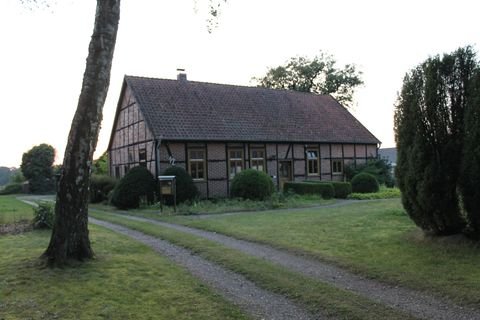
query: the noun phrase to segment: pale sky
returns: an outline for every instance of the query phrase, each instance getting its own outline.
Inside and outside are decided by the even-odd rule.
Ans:
[[[452,51],[461,46],[472,45],[478,51],[480,43],[479,20],[480,0],[421,1],[323,0],[228,0],[222,9],[218,27],[211,35],[207,32],[205,11],[208,0],[122,0],[120,25],[113,64],[110,88],[104,110],[104,118],[97,148],[96,157],[106,150],[124,74],[164,78],[176,78],[176,68],[185,68],[189,80],[252,86],[251,78],[265,74],[268,68],[280,65],[293,56],[313,56],[321,50],[334,55],[341,66],[353,62],[363,73],[364,84],[356,93],[353,113],[382,143],[382,147],[394,146],[393,123],[394,104],[405,73],[432,55]],[[57,151],[57,162],[61,163],[72,118],[76,108],[94,19],[96,0],[50,0],[51,8],[24,8],[18,0],[0,0],[0,86],[1,90],[0,123],[0,166],[19,166],[23,152],[40,143],[50,143]]]

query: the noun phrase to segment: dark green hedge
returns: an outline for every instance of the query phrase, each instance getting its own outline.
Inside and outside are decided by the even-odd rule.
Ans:
[[[379,184],[375,176],[365,172],[362,172],[353,177],[352,182],[351,180],[352,188],[353,192],[358,193],[374,193],[379,191]]]
[[[176,199],[177,203],[188,201],[192,201],[199,196],[198,190],[192,178],[184,168],[176,166],[173,166],[166,169],[163,173],[163,175],[172,176],[176,176]],[[170,205],[173,204],[173,197],[168,196],[163,199],[165,203]]]
[[[232,182],[231,187],[231,195],[234,197],[240,197],[244,199],[257,200],[264,200],[271,196],[274,190],[273,180],[264,172],[252,169],[248,169],[241,172],[235,176]]]
[[[337,198],[341,199],[345,199],[349,196],[348,195],[352,193],[352,188],[351,183],[347,182],[333,181],[321,181],[309,180],[305,180],[306,183],[328,184],[332,184],[334,189],[334,197]]]
[[[303,195],[304,194],[319,194],[325,199],[329,199],[333,198],[335,194],[334,187],[332,183],[322,183],[300,182],[286,182],[284,185],[284,190],[286,191],[290,190],[297,194]]]
[[[144,200],[150,204],[154,202],[156,189],[156,182],[149,170],[142,166],[138,166],[129,170],[125,176],[120,180],[114,189],[111,202],[115,206],[120,209],[127,209],[138,208],[142,200]]]
[[[22,193],[23,190],[22,185],[21,183],[14,183],[6,185],[3,190],[0,190],[0,195],[4,195],[13,194]]]
[[[90,181],[90,203],[97,203],[108,200],[108,196],[110,192],[114,189],[117,183],[116,179],[107,175],[92,174]]]

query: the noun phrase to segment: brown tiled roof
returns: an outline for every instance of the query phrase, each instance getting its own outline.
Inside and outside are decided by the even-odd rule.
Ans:
[[[126,76],[125,81],[130,88],[154,136],[163,140],[241,141],[282,142],[312,142],[379,143],[378,139],[374,136],[342,106],[329,95],[320,95],[283,90],[276,90],[263,88],[206,83],[190,81],[158,79]]]

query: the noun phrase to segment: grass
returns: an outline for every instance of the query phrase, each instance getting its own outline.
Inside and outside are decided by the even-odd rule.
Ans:
[[[370,203],[360,203],[334,208],[319,208],[291,211],[269,211],[253,214],[217,216],[206,219],[197,219],[177,216],[162,219],[169,221],[233,236],[312,256],[318,259],[334,263],[361,274],[388,282],[427,291],[439,296],[445,296],[459,303],[478,307],[480,300],[480,248],[475,244],[461,238],[454,237],[441,239],[428,238],[414,225],[404,212],[398,198]]]
[[[43,231],[36,231],[13,236],[0,236],[0,319],[10,320],[15,319],[246,319],[239,309],[216,295],[186,272],[157,254],[148,247],[96,226],[90,228],[92,244],[96,253],[96,259],[82,264],[63,269],[40,268],[38,258],[48,244],[49,232]]]
[[[126,219],[117,215],[95,211],[90,214],[95,217],[132,228],[153,236],[164,239],[188,249],[235,272],[242,274],[263,288],[287,296],[291,299],[305,306],[314,314],[322,313],[335,318],[354,319],[409,319],[409,316],[392,309],[370,301],[357,295],[298,274],[258,258],[252,257],[232,249],[227,248],[215,242],[160,226]]]
[[[348,199],[365,200],[386,199],[396,198],[400,198],[401,197],[401,193],[399,189],[397,188],[387,188],[383,186],[382,186],[379,191],[380,192],[372,193],[353,193],[348,196]]]
[[[335,203],[335,200],[325,200],[319,195],[298,195],[292,194],[274,193],[270,199],[263,201],[246,200],[235,198],[226,198],[210,200],[202,200],[191,203],[185,203],[177,205],[177,211],[175,214],[173,206],[163,206],[162,215],[187,215],[210,214],[215,214],[231,212],[243,212],[287,208],[291,208],[308,207]],[[128,211],[133,214],[154,213],[161,212],[159,203],[139,209]],[[108,211],[115,210],[111,206],[95,204],[91,207]]]
[[[17,200],[15,196],[7,195],[9,196],[3,195],[5,196],[0,196],[0,224],[9,224],[27,220],[33,219],[33,211],[32,207],[24,203]]]

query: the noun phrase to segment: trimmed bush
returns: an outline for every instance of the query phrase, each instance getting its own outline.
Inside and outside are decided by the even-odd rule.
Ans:
[[[375,176],[365,172],[362,172],[353,177],[351,183],[352,187],[352,191],[355,193],[374,193],[379,191],[379,184]]]
[[[141,202],[144,201],[149,204],[153,203],[156,187],[156,182],[149,170],[142,166],[138,166],[129,170],[125,176],[120,180],[114,189],[111,202],[115,206],[120,209],[127,209],[138,208]]]
[[[327,181],[329,182],[324,181],[308,180],[303,181],[307,183],[328,184],[332,184],[334,189],[334,198],[342,199],[346,199],[352,192],[352,188],[351,183],[347,182],[333,181]]]
[[[13,183],[6,185],[4,189],[0,190],[0,195],[4,195],[22,193],[23,191],[22,184],[20,183]]]
[[[40,202],[38,206],[39,207],[34,208],[34,218],[32,222],[34,230],[35,229],[51,229],[53,228],[54,218],[54,209],[52,204],[45,202]]]
[[[197,188],[194,183],[192,177],[187,173],[185,169],[175,166],[173,166],[166,169],[163,173],[163,175],[176,176],[176,197],[177,203],[181,203],[187,201],[191,201],[198,197],[199,193]],[[167,204],[173,204],[173,201],[172,197],[166,197],[165,199]]]
[[[107,175],[102,175],[92,174],[90,181],[90,203],[97,203],[108,200],[108,196],[110,192],[114,189],[117,183],[117,180]]]
[[[284,185],[284,191],[292,191],[297,194],[301,195],[306,194],[319,194],[325,199],[330,199],[334,197],[335,193],[334,188],[332,183],[322,183],[300,182],[286,182]]]
[[[342,199],[346,199],[352,192],[352,186],[350,182],[344,182],[332,181],[331,184],[333,185],[335,194],[335,198]]]
[[[244,199],[257,200],[264,200],[271,196],[274,190],[274,185],[272,179],[265,172],[252,169],[248,169],[243,171],[236,175],[232,181],[231,188],[231,195],[234,197],[240,197]]]
[[[395,180],[392,174],[392,166],[390,162],[386,159],[382,158],[383,159],[370,159],[367,163],[363,164],[357,164],[356,166],[352,164],[345,166],[345,174],[347,181],[351,181],[354,176],[358,174],[363,172],[371,174],[376,178],[380,185],[385,185],[390,188],[395,185]]]

